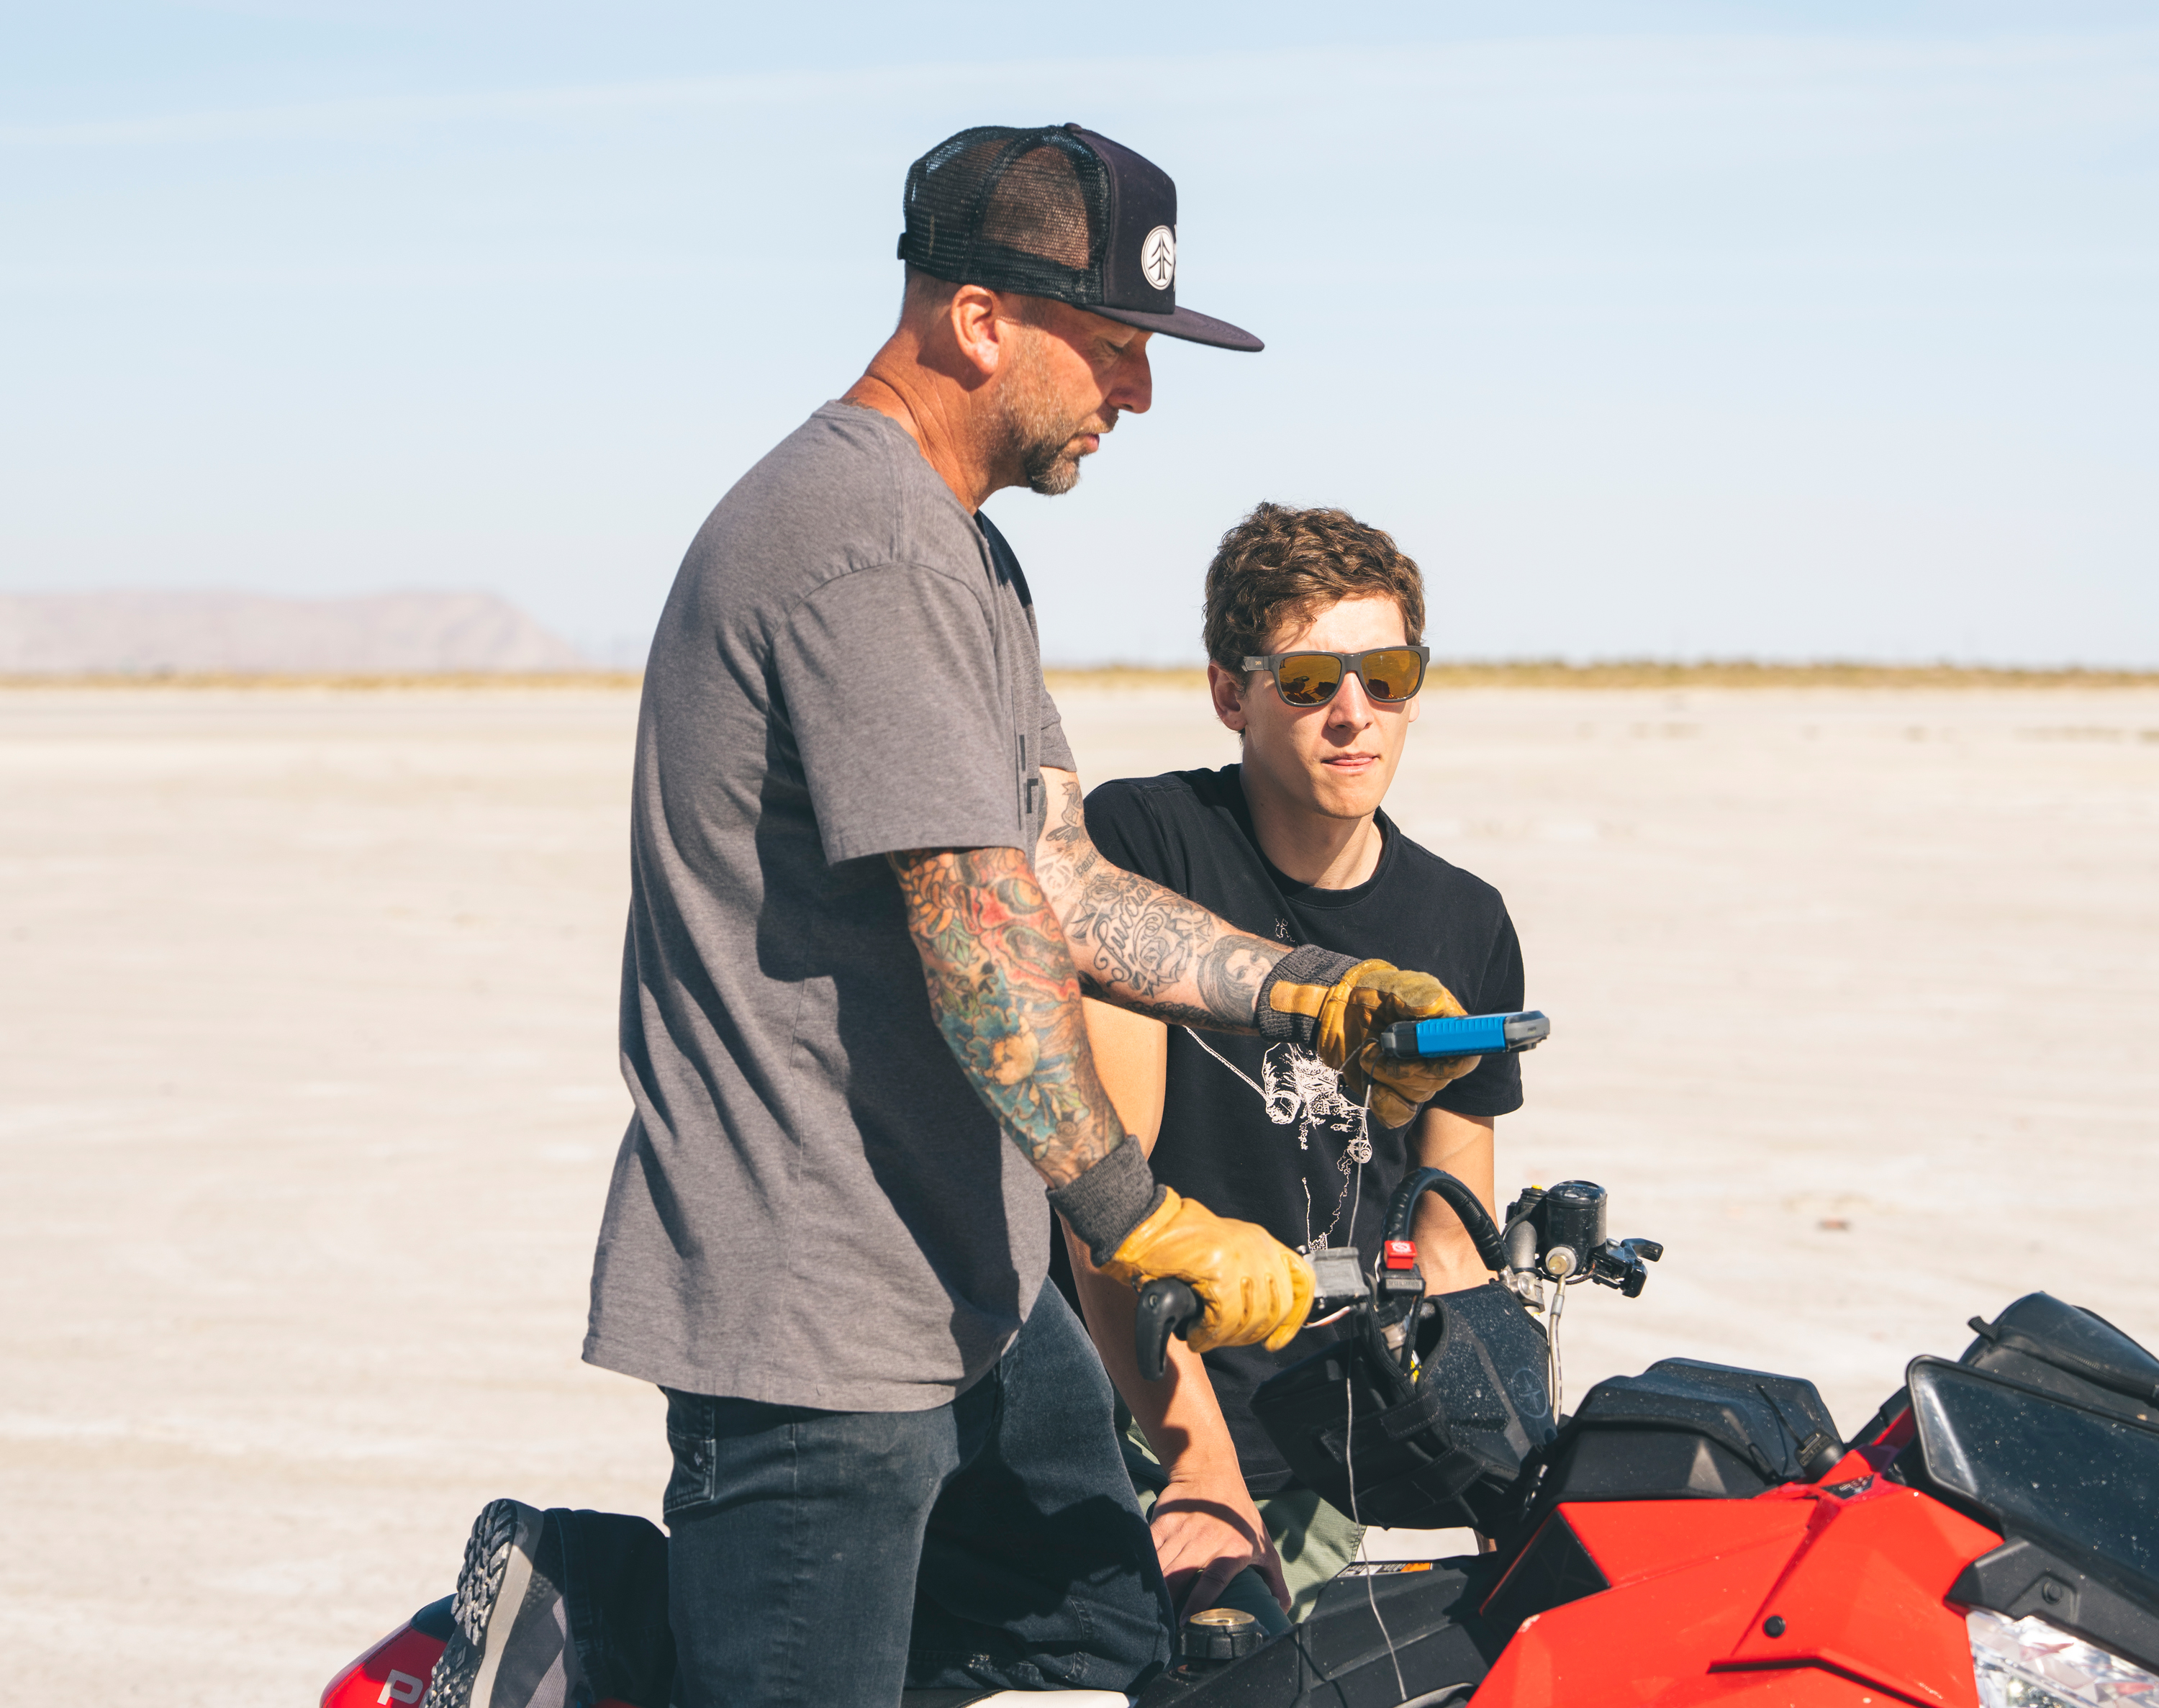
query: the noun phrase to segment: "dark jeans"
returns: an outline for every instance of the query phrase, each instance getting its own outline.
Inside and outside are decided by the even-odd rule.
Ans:
[[[660,1530],[640,1517],[593,1511],[551,1509],[537,1565],[562,1593],[567,1628],[590,1700],[619,1701],[639,1708],[669,1708],[675,1669],[674,1647],[667,1618],[667,1542]],[[550,1539],[557,1552],[550,1559]]]
[[[669,1392],[667,1426],[675,1467],[666,1493],[670,1617],[676,1647],[677,1708],[753,1704],[897,1705],[903,1688],[1131,1689],[1168,1659],[1171,1610],[1112,1425],[1112,1391],[1085,1333],[1056,1290],[1045,1286],[1020,1334],[996,1367],[954,1401],[924,1412],[841,1413]]]

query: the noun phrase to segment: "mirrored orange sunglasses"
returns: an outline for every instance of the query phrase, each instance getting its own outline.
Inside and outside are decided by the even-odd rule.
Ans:
[[[1429,648],[1421,645],[1384,647],[1353,654],[1306,650],[1244,658],[1241,667],[1247,671],[1264,669],[1269,671],[1284,702],[1300,708],[1318,706],[1330,701],[1347,675],[1354,671],[1362,682],[1366,696],[1377,703],[1398,703],[1414,696],[1420,690],[1429,657]]]

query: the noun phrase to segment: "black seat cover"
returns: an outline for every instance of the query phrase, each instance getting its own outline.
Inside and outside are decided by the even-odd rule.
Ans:
[[[1813,1480],[1831,1468],[1844,1452],[1830,1415],[1813,1383],[1799,1379],[1680,1359],[1660,1361],[1639,1376],[1608,1379],[1592,1389],[1545,1455],[1546,1467],[1526,1521],[1533,1524],[1560,1501],[1749,1498],[1775,1484]]]

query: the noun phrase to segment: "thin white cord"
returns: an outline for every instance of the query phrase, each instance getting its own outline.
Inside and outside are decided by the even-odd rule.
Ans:
[[[1345,1362],[1345,1415],[1344,1459],[1349,1483],[1352,1520],[1362,1528],[1363,1522],[1359,1513],[1354,1464],[1354,1353]],[[1377,1607],[1373,1573],[1368,1568],[1364,1575],[1369,1607],[1386,1646],[1401,1698],[1408,1695],[1392,1639]],[[1364,1539],[1360,1533],[1360,1552]]]
[[[1235,1074],[1264,1100],[1267,1095],[1265,1089],[1235,1064],[1208,1043],[1197,1031],[1189,1027],[1183,1027],[1193,1042]]]
[[[1345,1471],[1349,1478],[1352,1521],[1364,1528],[1358,1510],[1354,1462],[1354,1359],[1347,1367],[1350,1374],[1345,1374]],[[1372,1572],[1364,1573],[1369,1605],[1386,1646],[1401,1698],[1408,1695],[1393,1641],[1377,1606]],[[1258,1083],[1209,1044],[1194,1029],[1184,1027],[1193,1041],[1263,1098],[1268,1095]],[[1349,1236],[1354,1248],[1356,1219],[1360,1205],[1364,1166],[1352,1160],[1354,1178]],[[1365,1128],[1368,1132],[1370,1087],[1368,1080],[1364,1105]]]
[[[1359,1513],[1354,1463],[1354,1350],[1345,1359],[1345,1412],[1344,1460],[1349,1484],[1353,1522],[1363,1526]],[[1377,1607],[1373,1574],[1369,1570],[1364,1574],[1369,1605],[1386,1646],[1396,1680],[1399,1695],[1406,1699],[1408,1694],[1392,1639]],[[1360,1165],[1355,1171],[1359,1202],[1363,1170]],[[1353,1243],[1357,1205],[1353,1202],[1350,1225]],[[1368,1081],[1364,1105],[1368,1121],[1370,1088]]]
[[[1550,1365],[1549,1379],[1551,1390],[1553,1424],[1557,1426],[1562,1408],[1563,1385],[1559,1333],[1560,1319],[1566,1295],[1566,1282],[1563,1277],[1556,1284],[1546,1323]]]
[[[1364,1165],[1354,1159],[1345,1148],[1345,1160],[1351,1162],[1354,1187],[1347,1240],[1351,1249],[1354,1250],[1356,1219],[1361,1203],[1361,1188]],[[1369,1134],[1369,1115],[1370,1087],[1368,1080],[1362,1115],[1365,1131]]]

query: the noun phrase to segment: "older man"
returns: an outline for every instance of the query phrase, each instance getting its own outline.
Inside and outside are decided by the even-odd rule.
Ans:
[[[681,1703],[894,1703],[904,1685],[1125,1688],[1165,1659],[1167,1602],[1113,1434],[1111,1393],[1080,1327],[1044,1276],[1048,1198],[1108,1276],[1184,1279],[1206,1306],[1193,1344],[1286,1343],[1309,1308],[1305,1260],[1253,1224],[1223,1220],[1156,1183],[1094,1072],[1080,993],[1180,1022],[1297,1040],[1421,1101],[1441,1082],[1428,1069],[1379,1064],[1371,1030],[1397,1017],[1458,1010],[1430,977],[1252,937],[1094,853],[1071,754],[1043,680],[1025,577],[981,505],[1004,486],[1063,493],[1121,414],[1149,407],[1151,334],[1257,350],[1251,335],[1176,304],[1174,186],[1157,168],[1105,137],[1074,127],[965,131],[915,162],[906,183],[905,292],[899,326],[844,398],[821,407],[726,494],[691,547],[653,643],[638,733],[620,1048],[635,1113],[620,1149],[598,1247],[586,1359],[667,1390],[670,1602]],[[484,1607],[463,1623],[473,1654],[488,1647]]]

